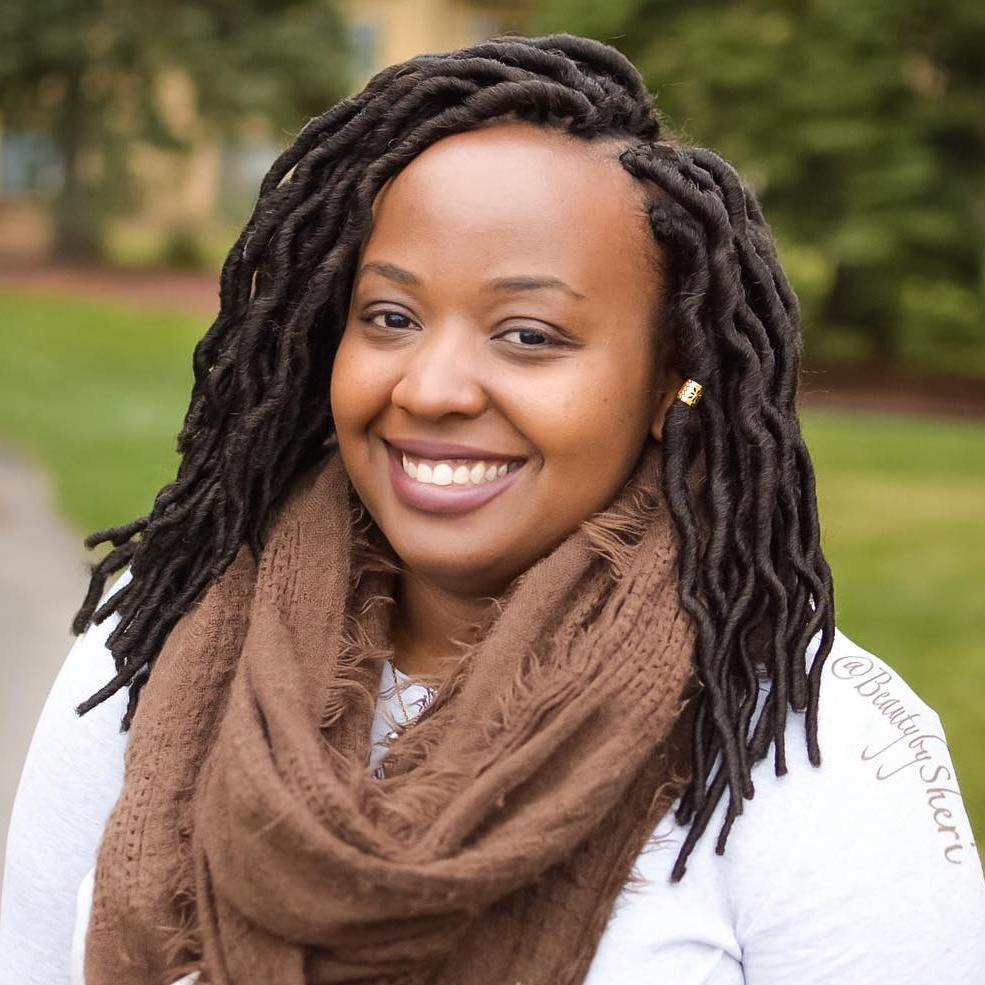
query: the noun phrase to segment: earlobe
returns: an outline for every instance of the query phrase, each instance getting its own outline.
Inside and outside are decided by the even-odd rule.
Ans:
[[[677,395],[678,391],[684,382],[684,378],[674,374],[669,374],[666,383],[667,388],[659,393],[659,399],[650,428],[650,432],[654,440],[658,442],[662,441],[663,426],[666,414]]]

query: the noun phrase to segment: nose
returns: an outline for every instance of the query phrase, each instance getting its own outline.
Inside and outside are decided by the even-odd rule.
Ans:
[[[431,326],[430,330],[423,330],[414,345],[408,348],[406,361],[402,365],[399,378],[391,392],[391,403],[412,415],[424,419],[438,419],[448,414],[458,414],[468,417],[478,416],[487,405],[487,394],[481,378],[481,361],[474,347],[475,340],[467,326],[447,326],[439,328]]]

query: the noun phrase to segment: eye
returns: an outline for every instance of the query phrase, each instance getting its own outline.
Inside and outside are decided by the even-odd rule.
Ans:
[[[409,316],[401,312],[391,309],[375,311],[360,318],[363,322],[385,330],[388,329],[399,330],[411,327],[413,323]],[[389,323],[382,324],[376,320],[381,318],[390,319]],[[394,324],[392,320],[402,321],[408,324]]]
[[[516,328],[503,333],[497,337],[502,338],[509,335],[517,335],[523,340],[517,344],[521,347],[530,349],[541,348],[547,348],[564,344],[559,340],[546,332],[539,329],[527,328]]]

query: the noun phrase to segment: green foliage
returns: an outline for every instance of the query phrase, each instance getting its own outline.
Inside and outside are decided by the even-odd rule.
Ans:
[[[161,259],[164,266],[171,269],[184,270],[207,270],[211,264],[201,243],[201,239],[194,229],[187,225],[179,225],[171,230],[164,245]]]
[[[62,255],[98,255],[108,219],[133,207],[139,194],[139,182],[132,172],[134,144],[144,143],[178,152],[202,137],[234,137],[245,127],[266,121],[277,135],[293,132],[348,91],[349,49],[344,21],[331,0],[183,0],[170,4],[146,0],[8,0],[0,6],[0,109],[7,127],[51,132],[59,149],[65,178],[56,206],[56,250]],[[173,95],[185,83],[190,84],[190,107],[175,106]]]
[[[828,326],[839,336],[856,335],[862,354],[916,362],[943,348],[953,353],[952,363],[985,349],[985,186],[981,178],[985,149],[985,119],[981,111],[985,86],[985,6],[976,0],[818,0],[809,4],[786,0],[693,0],[622,0],[602,5],[570,0],[545,0],[537,29],[586,33],[619,47],[641,68],[673,128],[687,141],[710,146],[734,163],[756,190],[782,243],[820,259],[824,274],[794,281],[803,301],[811,354],[826,355],[824,334],[810,323]]]

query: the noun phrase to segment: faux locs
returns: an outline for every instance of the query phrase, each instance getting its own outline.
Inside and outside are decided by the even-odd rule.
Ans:
[[[327,396],[335,351],[346,319],[356,259],[370,225],[372,200],[385,182],[439,138],[502,118],[522,119],[585,139],[618,138],[626,142],[619,159],[628,171],[653,189],[649,223],[664,256],[664,329],[679,373],[703,384],[703,397],[693,408],[675,400],[663,422],[664,489],[680,541],[680,602],[698,626],[695,660],[702,687],[694,723],[693,776],[675,817],[690,827],[671,876],[676,882],[727,786],[730,801],[715,849],[720,855],[745,798],[753,797],[750,769],[774,745],[776,775],[786,772],[784,741],[787,708],[805,711],[809,761],[818,766],[817,719],[820,673],[835,636],[832,577],[820,545],[814,474],[795,408],[802,341],[797,301],[779,265],[773,239],[754,194],[720,156],[664,137],[653,99],[636,68],[612,46],[568,33],[542,37],[498,36],[458,51],[419,56],[379,72],[362,91],[309,122],[263,178],[256,207],[222,267],[219,315],[194,351],[194,389],[177,445],[182,457],[176,478],[159,492],[148,515],[87,537],[88,548],[108,542],[112,548],[92,570],[90,586],[72,627],[77,634],[117,612],[120,620],[107,639],[118,673],[75,710],[82,715],[126,685],[130,694],[121,729],[128,730],[143,686],[169,631],[246,544],[258,555],[270,515],[301,471],[316,461],[334,428]],[[132,579],[99,606],[108,576],[130,565]],[[822,638],[808,674],[804,651],[819,630]],[[761,715],[751,728],[761,687],[768,687]]]

